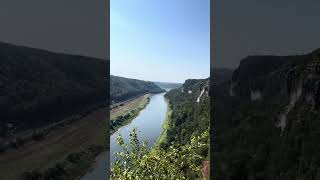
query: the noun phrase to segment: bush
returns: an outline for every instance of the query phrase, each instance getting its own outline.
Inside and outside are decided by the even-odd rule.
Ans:
[[[135,128],[130,134],[130,142],[126,145],[121,135],[119,135],[118,140],[119,145],[123,148],[123,151],[117,153],[118,158],[119,158],[111,168],[111,179],[143,179],[147,180],[152,179],[195,179],[201,177],[201,161],[206,158],[197,153],[200,149],[204,148],[208,149],[209,139],[209,130],[207,130],[200,135],[202,136],[193,137],[189,143],[183,146],[178,144],[174,144],[167,149],[159,149],[147,150],[147,142],[140,143],[137,135],[137,131]]]

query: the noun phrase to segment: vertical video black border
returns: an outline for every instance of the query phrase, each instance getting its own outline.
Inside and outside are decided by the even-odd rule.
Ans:
[[[209,105],[210,115],[209,114],[210,119],[209,123],[210,129],[209,133],[210,135],[209,149],[210,157],[210,166],[209,175],[210,179],[213,179],[213,175],[212,177],[213,172],[214,156],[213,152],[214,144],[214,127],[213,108],[213,101],[214,103],[213,96],[214,85],[213,80],[213,74],[212,69],[213,71],[214,53],[214,26],[215,28],[214,19],[214,0],[210,0],[210,68],[210,86],[209,91],[210,101]]]
[[[107,134],[106,132],[107,137],[106,138],[107,142],[106,143],[106,148],[108,152],[109,150],[109,154],[106,154],[110,157],[110,125],[109,127],[110,121],[110,60],[111,62],[110,53],[110,0],[106,0],[106,20],[107,20],[106,24],[107,28],[106,36],[107,50],[106,48],[107,54],[107,73],[106,77],[107,81],[107,92],[105,93],[108,93],[107,108],[107,121],[106,128]],[[110,163],[110,158],[109,161],[107,162],[106,163],[106,174],[107,174],[106,178],[109,179],[110,179],[110,172],[111,168]]]

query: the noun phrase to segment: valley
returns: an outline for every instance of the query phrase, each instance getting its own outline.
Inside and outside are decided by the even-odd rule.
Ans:
[[[129,124],[123,127],[111,136],[110,141],[110,159],[112,166],[111,175],[112,179],[125,178],[125,174],[135,173],[136,177],[146,178],[149,177],[148,173],[156,178],[165,179],[171,177],[193,179],[196,177],[208,176],[208,169],[202,171],[202,163],[188,162],[188,156],[199,155],[198,161],[208,164],[209,156],[209,151],[208,147],[209,139],[209,79],[203,80],[197,80],[188,80],[182,85],[176,89],[170,90],[164,94],[157,94],[151,96],[149,105]],[[145,163],[145,166],[133,164],[129,167],[135,167],[134,172],[122,166],[123,161],[135,163],[134,157],[130,160],[126,160],[115,155],[115,152],[121,152],[125,153],[122,144],[119,144],[119,134],[121,134],[121,138],[124,143],[129,143],[137,146],[131,148],[144,148],[134,142],[146,140],[148,142],[145,146],[145,153],[141,154],[144,159],[138,159]],[[191,165],[198,168],[180,171],[177,164],[167,164],[171,158],[175,158],[178,154],[173,153],[186,153],[186,159],[177,159],[179,164],[184,162],[186,165],[180,168],[185,168]],[[145,167],[146,166],[154,166],[155,170],[141,174],[138,172],[146,171]],[[156,165],[152,162],[153,157],[162,159],[164,164],[161,163]],[[190,146],[193,147],[191,152],[182,150]],[[200,143],[203,142],[203,145],[197,146],[193,143]],[[170,144],[174,146],[175,150],[168,146]],[[136,133],[138,139],[134,140],[135,134]],[[167,169],[171,167],[177,170]],[[196,140],[191,142],[190,139]],[[122,171],[116,171],[118,169]]]

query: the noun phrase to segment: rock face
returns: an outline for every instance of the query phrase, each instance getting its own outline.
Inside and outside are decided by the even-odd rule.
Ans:
[[[276,127],[280,127],[282,132],[283,132],[286,126],[286,122],[287,116],[298,101],[300,100],[310,105],[310,109],[314,110],[318,109],[319,95],[320,66],[319,55],[316,50],[312,53],[307,55],[297,56],[250,56],[241,61],[240,65],[233,75],[230,85],[230,96],[240,96],[244,98],[248,98],[252,101],[261,100],[264,96],[265,98],[278,96],[278,98],[288,102],[282,109],[279,109],[278,121],[276,123]]]
[[[181,93],[184,93],[184,90],[187,89],[189,90],[187,91],[191,98],[196,98],[195,102],[199,103],[200,102],[202,98],[207,97],[208,99],[209,95],[209,79],[204,79],[200,80],[194,79],[188,79],[190,80],[186,80],[186,82],[180,87],[181,89]]]
[[[237,69],[235,70],[229,83],[223,85],[217,86],[213,92],[214,104],[213,115],[215,120],[216,144],[215,156],[219,156],[219,167],[212,171],[217,175],[216,179],[227,179],[227,177],[236,177],[242,179],[318,179],[320,171],[316,170],[320,168],[320,155],[317,153],[320,148],[318,141],[320,138],[320,92],[319,88],[320,84],[320,49],[308,54],[296,56],[249,56],[243,59]],[[230,141],[232,145],[225,143]]]
[[[241,61],[240,66],[235,71],[232,76],[230,87],[230,95],[236,95],[246,97],[259,96],[259,92],[266,95],[272,95],[276,92],[287,90],[286,96],[294,92],[299,88],[303,88],[305,93],[307,88],[314,91],[308,93],[315,93],[314,89],[317,89],[317,85],[320,74],[319,49],[310,54],[298,56],[249,56]]]

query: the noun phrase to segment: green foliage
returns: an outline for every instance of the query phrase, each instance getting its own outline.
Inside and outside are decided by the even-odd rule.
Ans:
[[[182,146],[179,144],[173,143],[169,148],[165,149],[160,148],[149,150],[147,148],[147,142],[142,142],[142,144],[138,138],[137,131],[135,128],[130,134],[130,139],[129,144],[125,144],[121,135],[118,138],[118,142],[122,147],[124,151],[116,153],[119,158],[111,168],[111,178],[114,179],[138,180],[143,179],[147,180],[160,179],[166,179],[170,180],[181,179],[196,179],[201,177],[201,163],[208,153],[209,139],[209,133],[208,129],[198,136],[193,136],[189,142]]]
[[[183,145],[188,142],[192,135],[196,135],[195,136],[199,135],[209,127],[209,101],[210,103],[209,96],[206,94],[209,90],[209,79],[200,80],[192,79],[186,81],[181,88],[176,89],[172,90],[165,94],[165,96],[169,102],[170,109],[172,109],[171,117],[169,118],[167,135],[167,142],[164,142],[160,145],[163,147],[169,147],[172,141]],[[203,94],[199,103],[195,102],[204,88],[207,92]],[[188,93],[189,89],[193,93]],[[185,90],[182,93],[182,87]]]

